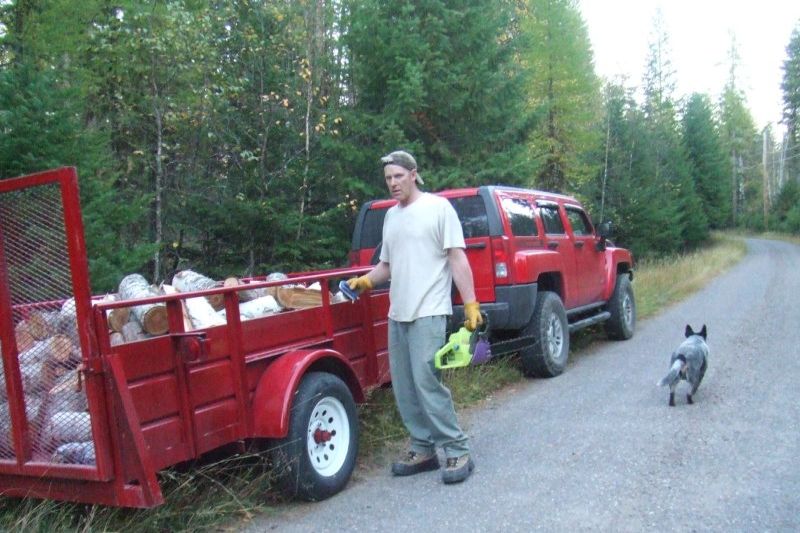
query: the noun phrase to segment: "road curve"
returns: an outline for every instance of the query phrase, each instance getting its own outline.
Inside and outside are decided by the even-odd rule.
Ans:
[[[748,239],[748,255],[735,267],[687,300],[638,325],[634,338],[624,342],[600,342],[574,355],[565,374],[553,379],[524,381],[483,407],[459,414],[471,440],[477,466],[474,475],[462,485],[444,486],[437,471],[406,478],[392,478],[387,469],[358,471],[344,492],[322,503],[290,505],[276,513],[239,525],[249,531],[552,531],[800,531],[800,413],[800,246],[776,241]],[[687,322],[697,328],[707,323],[711,353],[709,369],[692,405],[687,405],[681,388],[674,408],[667,407],[667,389],[654,385],[668,370],[669,355],[681,340]]]

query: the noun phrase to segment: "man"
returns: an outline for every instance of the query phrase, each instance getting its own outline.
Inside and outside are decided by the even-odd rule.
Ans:
[[[366,275],[348,280],[349,287],[362,292],[391,279],[389,319],[389,355],[394,395],[401,417],[411,437],[411,446],[406,456],[392,464],[393,475],[404,476],[440,468],[435,448],[442,447],[447,461],[442,476],[444,483],[461,482],[470,476],[475,463],[469,454],[468,439],[459,426],[450,392],[442,383],[433,363],[434,353],[446,342],[446,317],[452,313],[451,286],[454,281],[463,301],[467,327],[474,330],[482,321],[474,290],[472,272],[464,250],[465,244],[458,216],[448,200],[422,191],[418,187],[424,182],[418,173],[415,159],[406,151],[395,151],[382,158],[385,181],[391,195],[398,203],[385,214],[380,262]]]

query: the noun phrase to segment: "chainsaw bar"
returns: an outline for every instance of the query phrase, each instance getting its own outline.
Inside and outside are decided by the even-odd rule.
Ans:
[[[517,352],[522,349],[530,347],[536,344],[536,337],[532,335],[515,338],[504,341],[496,342],[490,344],[492,356],[500,355]]]

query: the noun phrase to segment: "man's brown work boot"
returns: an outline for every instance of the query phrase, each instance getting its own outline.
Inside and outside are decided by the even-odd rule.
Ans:
[[[407,455],[392,464],[391,471],[395,476],[408,476],[427,471],[437,470],[440,467],[438,459],[435,453],[428,455],[423,455],[412,450],[407,453]]]
[[[446,484],[458,483],[463,481],[469,477],[474,469],[474,463],[469,454],[465,454],[457,458],[447,458],[447,463],[445,468],[442,473],[443,482]]]

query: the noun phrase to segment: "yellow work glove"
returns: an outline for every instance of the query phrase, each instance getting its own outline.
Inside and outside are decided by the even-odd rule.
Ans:
[[[475,301],[464,304],[465,322],[465,327],[470,331],[474,331],[479,325],[483,323],[483,319],[480,312],[480,306],[479,302]]]
[[[348,286],[353,290],[357,291],[360,293],[374,288],[371,281],[366,274],[362,276],[352,278],[347,281]]]

